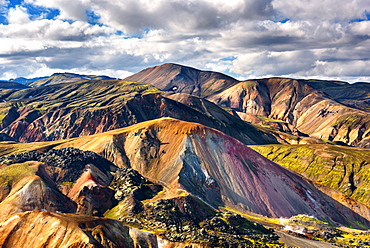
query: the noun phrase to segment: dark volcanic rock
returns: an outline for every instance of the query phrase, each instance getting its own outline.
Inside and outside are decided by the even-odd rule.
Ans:
[[[52,174],[52,178],[58,183],[67,182],[73,182],[77,180],[81,174],[83,170],[87,164],[92,164],[99,168],[101,171],[109,177],[111,178],[110,171],[114,171],[116,167],[112,163],[95,153],[90,151],[84,151],[74,148],[68,147],[70,148],[54,149],[50,150],[42,155],[39,161],[47,164],[49,172]]]
[[[132,194],[134,198],[138,199],[139,201],[152,198],[156,193],[160,192],[163,188],[161,185],[155,184],[149,181],[139,174],[136,170],[129,168],[120,168],[116,170],[113,180],[110,185],[115,191],[115,199],[119,201]]]
[[[109,161],[95,153],[90,151],[83,151],[76,148],[67,147],[69,148],[56,149],[52,149],[45,153],[40,153],[32,151],[3,157],[0,158],[0,163],[8,164],[20,163],[28,161],[38,161],[47,164],[46,169],[51,178],[58,184],[65,182],[74,182],[79,178],[86,165],[91,164],[95,165],[98,168],[106,175],[110,178],[112,178],[110,171],[115,171],[116,166]]]

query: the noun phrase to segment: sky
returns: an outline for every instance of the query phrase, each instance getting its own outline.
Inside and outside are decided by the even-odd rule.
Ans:
[[[176,63],[201,69],[221,72],[242,80],[246,79],[276,76],[284,77],[341,80],[351,82],[365,81],[370,83],[370,0],[163,0],[0,0],[0,79],[5,80],[18,77],[30,78],[51,75],[57,72],[69,72],[92,75],[106,75],[119,78],[124,78],[143,69],[165,63]]]

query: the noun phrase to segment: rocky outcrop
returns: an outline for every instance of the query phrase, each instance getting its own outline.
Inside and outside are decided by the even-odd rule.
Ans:
[[[113,195],[114,191],[108,187],[113,178],[111,174],[117,169],[111,162],[90,151],[83,151],[73,148],[64,148],[62,149],[52,149],[44,153],[32,152],[21,153],[0,158],[0,164],[6,164],[10,166],[4,168],[3,175],[9,175],[10,168],[14,167],[13,171],[20,177],[25,175],[18,171],[22,169],[17,163],[30,163],[26,161],[38,161],[42,163],[34,173],[37,177],[16,183],[14,179],[3,182],[4,186],[3,193],[6,197],[1,204],[14,205],[18,205],[24,202],[30,205],[29,209],[25,206],[18,209],[36,210],[45,209],[52,211],[73,212],[89,215],[102,216],[106,210],[110,209],[114,203]],[[26,190],[32,193],[22,193],[21,196],[26,194],[32,201],[22,198],[14,203],[15,199],[14,195]],[[15,208],[5,207],[10,209],[9,214],[19,211]],[[42,195],[39,195],[43,188],[50,189]],[[25,171],[30,170],[28,167],[24,167]],[[30,180],[33,183],[24,184]],[[73,204],[73,211],[69,205]],[[5,190],[11,188],[10,192]],[[64,204],[68,204],[64,208]],[[19,190],[22,186],[22,191]],[[57,203],[52,202],[57,200]],[[64,210],[69,208],[69,211]]]
[[[75,182],[81,175],[87,165],[92,164],[96,166],[102,172],[101,177],[97,179],[108,184],[112,177],[109,172],[115,170],[115,165],[93,152],[89,151],[82,151],[76,148],[68,147],[69,148],[57,149],[52,149],[44,153],[39,153],[34,151],[6,156],[0,158],[0,163],[9,164],[22,163],[28,161],[38,161],[46,164],[46,170],[49,176],[58,184],[65,182]]]
[[[123,168],[116,169],[114,176],[114,178],[110,184],[110,186],[114,189],[115,193],[114,198],[119,201],[120,201],[127,197],[131,195],[136,199],[140,201],[151,198],[163,189],[163,186],[154,183],[149,181],[141,175],[135,170],[131,168]]]

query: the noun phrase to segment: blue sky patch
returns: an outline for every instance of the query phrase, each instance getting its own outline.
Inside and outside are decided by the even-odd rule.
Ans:
[[[232,61],[236,59],[236,56],[230,56],[228,57],[226,57],[219,60],[221,61]]]

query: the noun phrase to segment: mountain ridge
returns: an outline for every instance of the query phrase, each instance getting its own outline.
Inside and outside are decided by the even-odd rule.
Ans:
[[[370,212],[367,188],[369,157],[367,147],[370,143],[370,118],[367,111],[367,85],[361,83],[351,86],[344,82],[282,78],[278,77],[240,81],[220,73],[199,70],[176,64],[166,64],[142,70],[128,79],[146,82],[137,82],[104,78],[93,79],[74,74],[56,74],[39,83],[48,85],[22,89],[0,89],[0,246],[13,247],[26,242],[32,234],[32,247],[52,247],[58,245],[70,247],[208,247],[276,247],[293,246],[332,247],[369,246]],[[347,94],[353,89],[357,90],[356,94]]]

